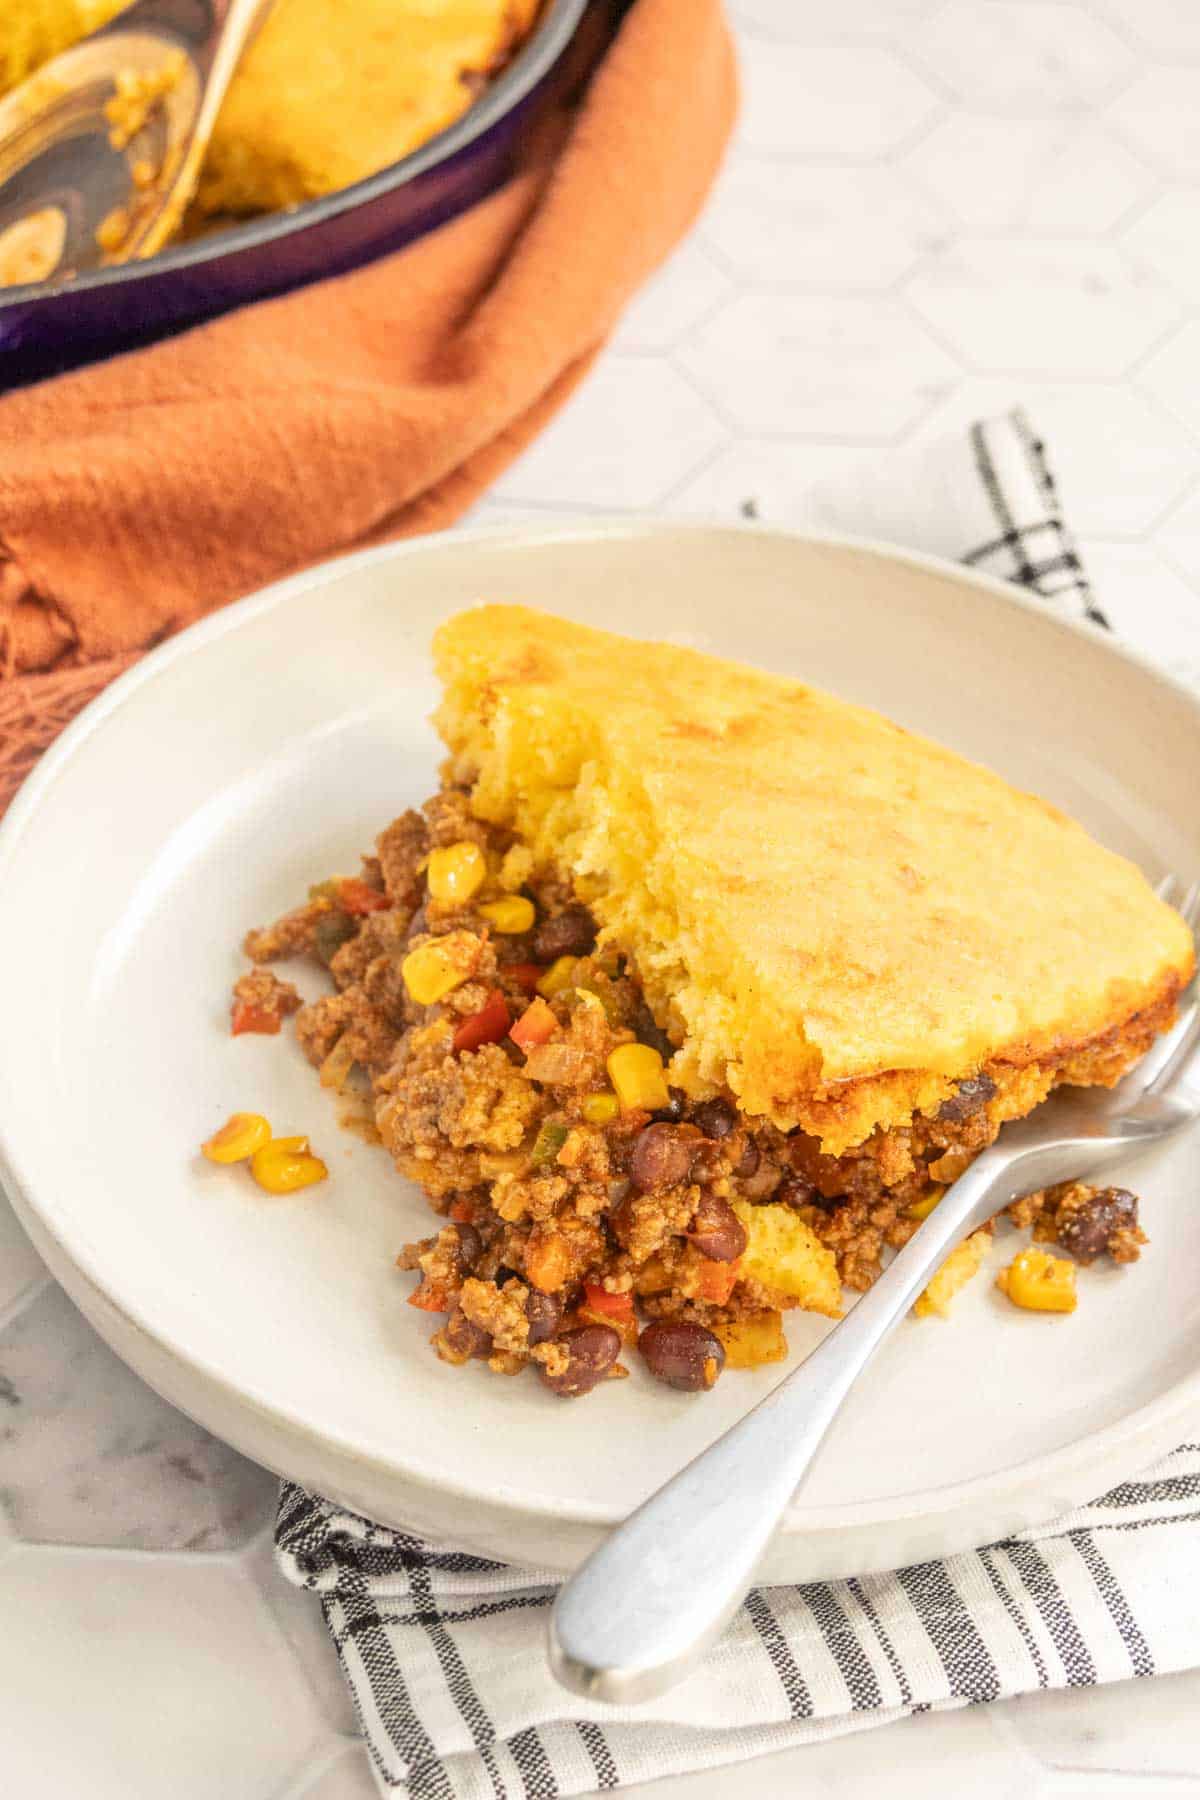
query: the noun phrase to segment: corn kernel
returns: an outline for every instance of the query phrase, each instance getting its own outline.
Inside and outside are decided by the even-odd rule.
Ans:
[[[493,927],[498,933],[505,935],[521,934],[531,929],[535,921],[536,911],[532,902],[523,895],[511,895],[479,906],[478,911]]]
[[[906,1209],[907,1217],[911,1219],[922,1221],[929,1217],[942,1198],[945,1190],[938,1187],[931,1187],[917,1200]]]
[[[555,1293],[565,1285],[575,1271],[569,1243],[564,1235],[536,1230],[529,1237],[525,1252],[525,1275],[530,1283],[544,1293]]]
[[[123,242],[129,230],[131,222],[129,211],[125,208],[116,206],[102,219],[95,232],[95,242],[102,251],[109,253],[116,251]]]
[[[219,1164],[229,1164],[244,1160],[269,1141],[271,1134],[269,1122],[261,1115],[250,1113],[234,1113],[216,1133],[202,1145],[202,1152],[209,1160]]]
[[[674,1272],[669,1268],[661,1255],[655,1252],[638,1269],[634,1276],[634,1293],[639,1296],[655,1295],[668,1291],[674,1284]]]
[[[583,1116],[588,1123],[599,1126],[605,1125],[617,1117],[620,1109],[616,1095],[607,1091],[590,1094],[584,1100],[582,1106]]]
[[[752,1368],[787,1360],[787,1343],[783,1332],[781,1313],[772,1310],[760,1312],[738,1320],[719,1320],[713,1327],[726,1352],[726,1367],[731,1368]]]
[[[1054,1257],[1032,1246],[1019,1254],[1009,1266],[997,1275],[997,1285],[1013,1304],[1029,1310],[1069,1313],[1076,1308],[1076,1269],[1073,1261]]]
[[[989,1234],[981,1229],[956,1246],[932,1277],[913,1307],[914,1316],[922,1318],[932,1316],[949,1317],[951,1303],[955,1296],[980,1269],[991,1242]]]
[[[413,1000],[422,1005],[432,1005],[463,984],[472,971],[472,964],[462,953],[463,947],[454,940],[471,934],[449,933],[444,937],[419,946],[406,956],[401,966],[401,972],[406,987]],[[478,940],[472,939],[475,957],[478,952]]]
[[[531,850],[525,845],[515,844],[504,854],[497,876],[497,883],[504,892],[514,894],[527,883],[533,872],[534,860]]]
[[[492,1180],[508,1176],[519,1177],[528,1172],[532,1144],[526,1144],[512,1149],[498,1150],[481,1150],[478,1157],[480,1173],[485,1177]]]
[[[537,984],[537,992],[547,998],[553,997],[572,985],[573,972],[579,959],[575,956],[563,955],[554,961]]]
[[[465,841],[430,852],[426,873],[429,893],[435,900],[463,903],[469,901],[481,888],[487,876],[487,862],[483,850],[475,843]]]
[[[636,1042],[620,1046],[609,1054],[606,1066],[623,1112],[643,1110],[652,1111],[668,1106],[670,1098],[662,1057],[653,1047]]]
[[[323,1180],[328,1172],[326,1164],[311,1152],[306,1135],[271,1140],[255,1151],[251,1159],[251,1172],[260,1186],[271,1193],[289,1193]]]

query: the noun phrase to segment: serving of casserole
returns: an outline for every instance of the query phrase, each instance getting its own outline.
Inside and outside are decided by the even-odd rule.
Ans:
[[[836,1317],[846,1288],[864,1289],[1005,1121],[1025,1115],[1060,1083],[1112,1085],[1168,1024],[1193,964],[1189,931],[1134,867],[1044,801],[877,714],[794,681],[669,645],[636,642],[522,608],[491,606],[460,613],[438,630],[433,651],[445,694],[436,720],[450,753],[439,794],[385,828],[358,876],[322,881],[301,907],[245,940],[256,970],[238,980],[233,1029],[271,1031],[293,1010],[301,1045],[328,1087],[368,1083],[377,1134],[446,1224],[399,1257],[420,1278],[410,1303],[442,1318],[432,1342],[441,1358],[513,1374],[531,1364],[557,1393],[574,1396],[623,1371],[620,1354],[636,1347],[657,1378],[690,1391],[712,1387],[722,1369],[783,1359],[782,1314],[797,1306]],[[1074,1183],[1017,1203],[1010,1222],[1035,1236],[1001,1280],[1010,1300],[1035,1310],[1071,1310],[1076,1263],[1134,1261],[1144,1240],[1133,1194]],[[975,1234],[944,1265],[917,1310],[940,1312],[980,1264],[987,1234]],[[307,1005],[265,965],[301,954],[327,965],[335,990]]]

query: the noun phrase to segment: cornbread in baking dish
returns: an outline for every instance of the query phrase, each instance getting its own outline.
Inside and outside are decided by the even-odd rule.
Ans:
[[[1105,849],[1051,805],[881,716],[794,681],[669,645],[637,643],[514,606],[463,612],[437,633],[434,659],[447,693],[437,719],[478,817],[514,830],[539,865],[568,878],[611,939],[633,958],[652,1010],[678,1045],[671,1078],[698,1095],[728,1088],[745,1113],[814,1135],[833,1156],[948,1099],[957,1083],[994,1063],[1007,1072],[1053,1063],[1067,1080],[1133,1019],[1164,1022],[1193,965],[1190,933],[1133,864]]]
[[[445,691],[437,722],[451,751],[439,793],[385,827],[358,875],[322,880],[295,911],[244,940],[254,964],[305,956],[327,967],[334,989],[310,1003],[263,967],[234,986],[232,1030],[274,1032],[294,1012],[299,1043],[328,1088],[359,1094],[372,1130],[441,1220],[436,1234],[402,1247],[399,1266],[420,1276],[408,1304],[440,1317],[431,1341],[442,1360],[512,1374],[530,1366],[556,1394],[575,1397],[626,1371],[620,1356],[635,1352],[655,1379],[689,1392],[710,1389],[724,1368],[753,1367],[784,1357],[783,1315],[795,1307],[837,1317],[844,1289],[866,1289],[1006,1120],[1030,1111],[1057,1082],[1112,1083],[1168,1023],[1193,960],[1188,930],[1135,870],[1045,803],[873,713],[793,681],[666,645],[634,642],[516,607],[489,606],[451,618],[433,644]],[[1006,1223],[1033,1235],[1001,1278],[1009,1302],[1046,1313],[1075,1307],[1075,1264],[1135,1261],[1144,1242],[1134,1194],[1070,1183],[1015,1203]],[[914,1310],[943,1314],[990,1249],[990,1225],[953,1250]]]
[[[488,79],[512,54],[533,27],[542,0],[279,0],[246,52],[217,119],[202,171],[194,209],[203,215],[246,215],[276,210],[343,188],[399,160],[464,114]],[[15,85],[48,59],[114,18],[129,0],[0,0],[0,93]]]
[[[542,0],[280,0],[249,48],[220,113],[205,161],[197,196],[198,210],[208,214],[248,214],[279,209],[347,186],[400,160],[466,112],[487,80],[513,53],[533,26]]]
[[[107,23],[127,4],[130,0],[0,0],[0,95],[17,85],[49,59]]]

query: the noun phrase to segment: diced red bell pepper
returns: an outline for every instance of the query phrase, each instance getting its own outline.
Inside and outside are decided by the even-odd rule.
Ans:
[[[448,1216],[454,1223],[463,1224],[473,1224],[476,1216],[476,1203],[466,1198],[460,1198],[451,1203]]]
[[[503,992],[499,989],[492,989],[482,1009],[462,1020],[453,1036],[452,1047],[455,1052],[472,1051],[484,1045],[501,1041],[510,1027],[511,1017]]]
[[[727,1303],[736,1284],[739,1272],[737,1263],[725,1263],[706,1258],[701,1261],[698,1272],[698,1285],[701,1298],[713,1304],[722,1305]]]
[[[234,1001],[231,1012],[231,1034],[236,1035],[245,1033],[278,1034],[281,1028],[280,1016],[276,1013],[239,999]]]
[[[545,972],[544,966],[532,962],[520,962],[504,965],[499,972],[531,995],[535,992],[537,984]]]
[[[633,1318],[633,1298],[631,1292],[612,1294],[598,1283],[584,1282],[585,1305],[590,1311],[610,1318],[615,1322],[624,1322]]]
[[[448,1312],[452,1309],[447,1291],[439,1285],[423,1278],[419,1286],[407,1296],[407,1303],[415,1308],[429,1312]]]
[[[353,916],[362,916],[389,908],[391,904],[389,896],[358,878],[343,878],[338,883],[338,897],[344,910]]]
[[[537,997],[511,1028],[509,1035],[518,1046],[524,1050],[532,1046],[546,1043],[557,1028],[558,1022],[552,1010],[543,998]]]

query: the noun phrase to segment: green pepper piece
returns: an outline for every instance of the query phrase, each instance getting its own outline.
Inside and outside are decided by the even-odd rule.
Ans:
[[[564,1122],[549,1118],[541,1126],[531,1154],[531,1164],[535,1167],[541,1167],[553,1162],[566,1141],[569,1128]]]

